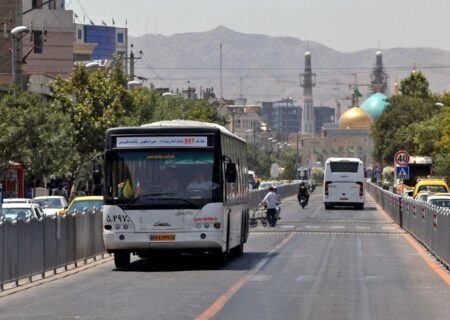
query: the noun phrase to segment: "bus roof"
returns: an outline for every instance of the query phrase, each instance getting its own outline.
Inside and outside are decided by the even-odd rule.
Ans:
[[[232,133],[224,127],[220,125],[215,123],[211,123],[189,120],[173,119],[175,120],[166,120],[152,123],[144,124],[138,127],[125,127],[111,128],[106,131],[110,131],[109,132],[118,130],[120,131],[130,129],[140,129],[138,128],[147,129],[167,129],[174,128],[197,129],[205,129],[218,130],[222,133],[233,137],[243,142],[246,140]]]

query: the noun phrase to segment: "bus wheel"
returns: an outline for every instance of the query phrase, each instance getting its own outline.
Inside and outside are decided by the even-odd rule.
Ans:
[[[220,268],[224,266],[227,262],[228,258],[228,254],[226,252],[218,251],[219,252],[214,252],[211,257],[212,267],[215,268]]]
[[[237,246],[232,249],[232,255],[235,257],[241,257],[243,255],[244,251],[244,245],[242,242],[241,244]]]
[[[114,254],[114,262],[117,269],[122,269],[127,268],[130,264],[130,255],[129,253],[117,252],[115,253]]]

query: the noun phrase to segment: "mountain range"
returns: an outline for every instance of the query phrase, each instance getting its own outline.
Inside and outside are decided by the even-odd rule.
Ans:
[[[130,37],[129,41],[133,44],[135,53],[142,50],[141,58],[136,64],[135,71],[136,75],[145,77],[157,87],[167,87],[173,90],[194,87],[199,91],[200,87],[205,88],[213,87],[217,97],[223,96],[226,100],[244,96],[251,102],[274,101],[290,96],[302,106],[303,93],[300,84],[300,76],[304,68],[304,53],[310,50],[312,57],[312,67],[316,77],[316,84],[314,90],[314,104],[334,106],[337,100],[342,100],[343,105],[347,105],[353,87],[356,83],[364,99],[371,94],[369,85],[372,70],[375,64],[375,55],[378,49],[374,48],[352,52],[340,52],[314,41],[306,41],[292,37],[279,37],[256,34],[247,34],[234,31],[220,25],[211,31],[194,33],[185,33],[168,36],[157,34],[149,34],[139,37]],[[419,47],[417,48],[398,48],[382,49],[384,67],[388,77],[388,95],[392,93],[394,82],[407,76],[415,67],[424,73],[430,83],[430,90],[439,92],[450,89],[450,51],[433,48]],[[222,88],[220,78],[220,61],[222,61]]]

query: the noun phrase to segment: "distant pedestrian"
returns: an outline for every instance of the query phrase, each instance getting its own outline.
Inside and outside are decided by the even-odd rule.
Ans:
[[[253,189],[258,189],[260,184],[260,180],[256,180],[255,184],[253,185]]]
[[[64,196],[67,200],[67,191],[63,188],[63,184],[61,183],[60,183],[57,188],[57,189],[54,190],[52,195],[57,196]]]

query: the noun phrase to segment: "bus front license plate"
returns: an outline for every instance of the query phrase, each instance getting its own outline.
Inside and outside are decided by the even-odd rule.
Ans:
[[[173,234],[168,234],[166,235],[150,235],[150,241],[174,241],[175,239],[175,235]]]

